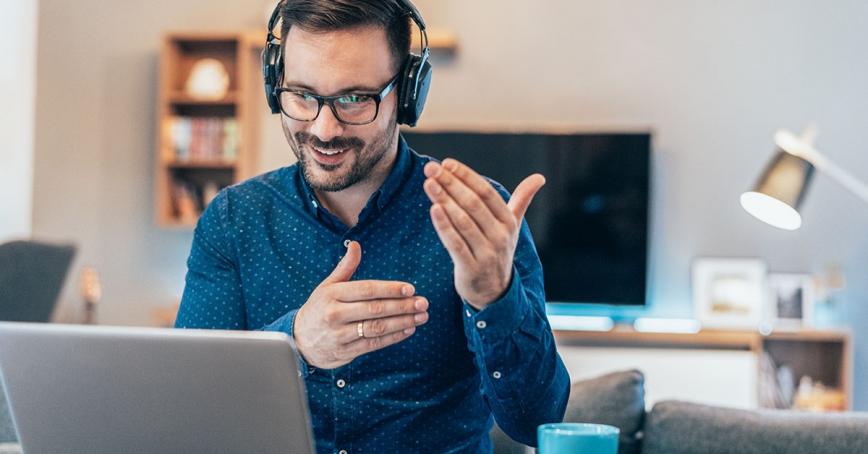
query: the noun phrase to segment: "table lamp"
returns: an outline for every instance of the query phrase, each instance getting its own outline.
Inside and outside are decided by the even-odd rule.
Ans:
[[[832,162],[813,147],[813,141],[816,135],[815,128],[808,128],[800,138],[787,130],[776,131],[774,138],[778,150],[763,172],[752,190],[742,194],[740,200],[742,207],[749,213],[760,220],[776,227],[786,230],[797,230],[802,224],[801,216],[798,211],[805,196],[815,169],[829,176],[868,203],[868,185],[860,181],[845,170]]]

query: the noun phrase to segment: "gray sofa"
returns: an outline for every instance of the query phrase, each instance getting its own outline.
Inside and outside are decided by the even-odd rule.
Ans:
[[[821,414],[776,410],[738,410],[677,401],[658,402],[649,413],[645,411],[643,375],[637,370],[615,373],[573,384],[565,418],[566,422],[589,422],[613,425],[621,429],[619,454],[701,454],[801,453],[822,454],[868,453],[868,413]],[[491,433],[495,454],[515,454],[533,451],[529,448],[513,441],[495,426]]]

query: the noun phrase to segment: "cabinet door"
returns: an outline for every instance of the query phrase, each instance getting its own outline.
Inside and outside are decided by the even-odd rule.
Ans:
[[[560,345],[559,350],[573,382],[619,370],[638,369],[645,375],[646,407],[650,409],[654,403],[662,400],[677,399],[706,404],[749,409],[757,407],[757,357],[750,351],[688,349],[592,347]]]

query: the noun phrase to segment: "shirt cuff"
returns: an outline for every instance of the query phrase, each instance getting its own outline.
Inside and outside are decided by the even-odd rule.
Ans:
[[[511,283],[506,292],[498,299],[488,305],[480,312],[464,301],[465,316],[464,318],[465,330],[469,335],[475,330],[483,340],[496,342],[505,339],[516,332],[527,315],[530,309],[523,292],[523,287],[517,269],[513,266]]]
[[[297,348],[294,339],[294,324],[298,309],[295,309],[290,311],[269,325],[265,326],[263,329],[267,331],[276,331],[283,332],[289,335],[292,345],[293,351],[298,361],[298,370],[300,375],[305,378],[314,373],[316,369],[307,363]]]

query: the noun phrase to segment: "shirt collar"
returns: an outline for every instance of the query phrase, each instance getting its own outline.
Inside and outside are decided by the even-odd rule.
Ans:
[[[409,147],[401,134],[399,136],[398,149],[396,158],[391,171],[378,190],[373,193],[365,206],[370,207],[374,201],[378,209],[382,210],[385,206],[395,195],[407,175],[412,170]],[[305,204],[311,210],[313,214],[316,214],[320,204],[305,178],[300,168],[299,173]]]

